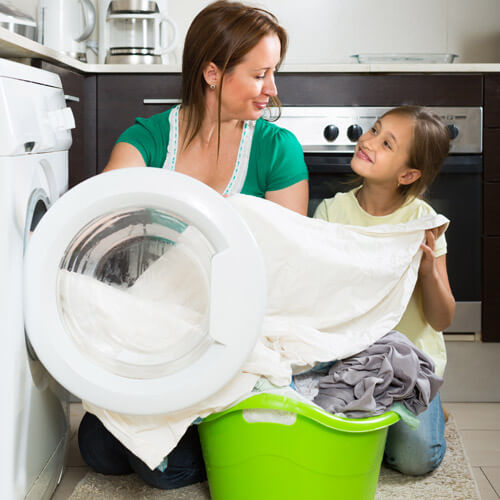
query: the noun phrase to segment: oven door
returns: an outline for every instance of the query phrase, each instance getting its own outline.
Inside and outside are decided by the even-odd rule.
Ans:
[[[451,287],[457,302],[455,318],[447,333],[480,333],[481,321],[481,223],[482,191],[481,187],[482,171],[482,155],[450,155],[445,161],[440,173],[427,193],[425,198],[435,210],[450,219],[451,223],[446,233],[448,246],[447,265]],[[338,192],[346,192],[354,187],[350,161],[352,154],[310,154],[305,155],[310,177],[309,182],[310,192],[309,213],[311,217],[322,199],[332,197]]]

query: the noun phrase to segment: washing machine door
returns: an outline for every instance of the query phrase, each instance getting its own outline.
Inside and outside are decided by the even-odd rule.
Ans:
[[[265,306],[265,270],[259,248],[245,222],[223,197],[202,183],[182,174],[138,167],[109,172],[85,181],[69,191],[52,206],[41,220],[30,240],[25,257],[24,305],[26,330],[37,356],[56,380],[78,397],[102,408],[129,414],[157,414],[175,411],[194,405],[219,391],[236,375],[252,351],[259,334]]]

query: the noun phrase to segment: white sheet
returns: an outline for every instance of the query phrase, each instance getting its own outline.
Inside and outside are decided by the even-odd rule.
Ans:
[[[363,350],[394,327],[402,316],[413,290],[417,277],[425,229],[441,226],[449,222],[442,216],[431,216],[404,224],[392,226],[359,227],[338,225],[301,216],[269,201],[237,194],[227,200],[239,212],[252,231],[264,256],[268,283],[266,314],[260,339],[253,353],[236,378],[219,393],[196,406],[174,414],[146,417],[115,414],[84,402],[84,408],[98,416],[106,427],[126,446],[152,468],[156,467],[181,438],[186,429],[196,418],[227,407],[250,391],[261,375],[277,386],[288,386],[292,373],[307,369],[316,362],[343,358]],[[151,276],[166,276],[158,269],[165,264],[160,259],[151,267],[160,266],[155,270],[148,270]],[[190,281],[184,293],[188,296],[195,292],[196,282]],[[184,272],[181,267],[169,270],[170,275]]]

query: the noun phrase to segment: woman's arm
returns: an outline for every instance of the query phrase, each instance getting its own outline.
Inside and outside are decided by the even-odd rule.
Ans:
[[[279,204],[286,208],[297,212],[303,215],[307,215],[309,193],[307,180],[303,180],[283,189],[266,192],[265,197],[268,200]]]
[[[119,142],[114,146],[108,163],[102,172],[105,172],[117,169],[131,167],[146,166],[143,158],[139,151],[133,145],[123,142]]]
[[[455,308],[455,301],[449,283],[445,255],[436,258],[434,254],[436,234],[433,230],[425,232],[427,239],[425,244],[422,244],[423,254],[421,264],[419,270],[419,283],[421,288],[423,312],[428,323],[437,331],[442,331],[449,327],[453,319]]]

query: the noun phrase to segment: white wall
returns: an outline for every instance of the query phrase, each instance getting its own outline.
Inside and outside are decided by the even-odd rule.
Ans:
[[[290,34],[290,46],[286,63],[327,63],[348,61],[351,54],[377,52],[430,52],[459,54],[458,62],[500,62],[500,0],[359,0],[355,2],[344,0],[307,0],[303,2],[288,0],[248,0],[249,2],[272,11]],[[181,41],[193,17],[210,0],[169,0],[169,13],[178,25]],[[13,0],[14,4],[35,17],[37,0]]]

